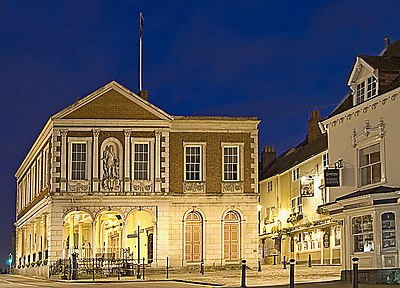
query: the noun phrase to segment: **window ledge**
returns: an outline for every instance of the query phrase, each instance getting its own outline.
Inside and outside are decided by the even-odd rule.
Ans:
[[[222,193],[243,193],[244,191],[244,182],[242,181],[237,181],[233,182],[221,182],[222,189]]]
[[[205,193],[206,189],[206,183],[203,181],[187,181],[183,182],[183,192],[186,193]]]
[[[131,191],[135,193],[145,193],[145,192],[149,193],[154,192],[154,188],[153,181],[147,180],[132,180],[131,185]]]
[[[68,183],[68,190],[71,192],[89,192],[90,188],[90,181],[86,180],[69,180]]]

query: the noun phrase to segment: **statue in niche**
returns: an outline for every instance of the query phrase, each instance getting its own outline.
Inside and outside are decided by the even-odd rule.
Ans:
[[[109,190],[117,190],[120,188],[119,179],[119,160],[116,152],[113,145],[107,145],[104,150],[103,153],[103,157],[101,158],[103,165],[103,178],[102,185],[103,183],[103,188]]]
[[[118,170],[119,166],[119,162],[118,158],[115,153],[113,145],[107,145],[104,151],[103,152],[103,158],[101,159],[103,162],[103,177],[104,179],[108,179],[119,178],[119,174]]]

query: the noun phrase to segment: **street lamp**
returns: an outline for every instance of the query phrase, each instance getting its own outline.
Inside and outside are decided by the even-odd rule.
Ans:
[[[140,279],[140,230],[141,222],[139,219],[137,222],[137,230],[138,244],[137,242],[138,248],[138,257],[137,274],[137,279]]]
[[[9,253],[9,258],[7,259],[7,263],[9,266],[9,274],[13,274],[11,272],[12,264],[13,260],[12,253]]]

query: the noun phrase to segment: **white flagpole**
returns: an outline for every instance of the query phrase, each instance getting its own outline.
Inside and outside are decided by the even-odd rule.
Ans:
[[[143,87],[143,29],[144,21],[142,12],[140,12],[140,30],[139,49],[139,54],[140,52],[139,59],[139,91],[142,91]]]

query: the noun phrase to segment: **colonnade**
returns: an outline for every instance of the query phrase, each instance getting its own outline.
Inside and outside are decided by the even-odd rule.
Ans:
[[[48,214],[43,214],[35,218],[21,228],[16,230],[16,242],[17,250],[16,265],[22,266],[31,265],[38,265],[46,261],[48,257]]]

